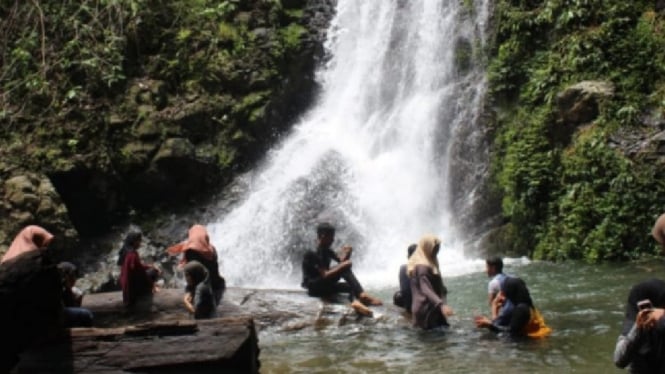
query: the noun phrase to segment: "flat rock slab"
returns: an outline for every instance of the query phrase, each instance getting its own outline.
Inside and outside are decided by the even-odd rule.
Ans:
[[[185,320],[161,321],[123,327],[109,328],[75,328],[66,330],[63,336],[31,349],[21,354],[21,359],[15,372],[20,373],[125,373],[129,372],[148,373],[257,373],[259,366],[258,356],[259,350],[253,319],[241,317],[227,317],[207,320]]]
[[[297,330],[308,327],[321,328],[349,323],[373,324],[390,318],[405,321],[401,309],[390,305],[371,307],[375,314],[374,318],[361,317],[354,312],[343,298],[325,301],[318,298],[310,297],[302,290],[285,290],[228,288],[224,295],[223,301],[218,308],[218,316],[223,317],[251,317],[255,322],[259,331],[264,329],[285,330]],[[184,308],[183,299],[184,291],[180,289],[163,289],[153,295],[152,304],[146,309],[128,310],[122,305],[122,292],[110,292],[85,295],[83,305],[95,314],[95,325],[109,327],[152,321],[192,318]]]

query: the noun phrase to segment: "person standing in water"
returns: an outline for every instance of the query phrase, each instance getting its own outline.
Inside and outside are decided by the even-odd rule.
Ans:
[[[412,296],[411,291],[410,281],[407,272],[407,264],[405,264],[400,266],[398,276],[399,278],[400,290],[395,293],[393,297],[393,301],[394,305],[404,308],[407,312],[411,311]],[[411,244],[407,249],[407,260],[410,258],[417,248],[417,244]]]
[[[546,325],[543,318],[538,309],[536,309],[531,298],[530,293],[525,283],[522,279],[514,277],[506,277],[502,285],[501,291],[493,301],[492,306],[492,319],[484,316],[478,316],[474,318],[476,326],[480,328],[487,328],[492,331],[497,333],[506,332],[512,337],[542,338],[547,336],[551,333],[551,329]],[[508,302],[512,303],[512,308],[508,309],[502,309],[503,304]]]
[[[318,242],[317,249],[313,251],[307,251],[304,256],[302,264],[303,278],[302,287],[308,290],[308,295],[316,297],[328,297],[338,293],[348,293],[352,308],[361,315],[371,316],[372,312],[367,305],[383,305],[380,300],[371,296],[364,291],[351,269],[352,265],[351,258],[352,249],[349,245],[342,247],[339,257],[331,248],[335,237],[335,227],[328,223],[321,223],[316,228]],[[331,267],[331,260],[338,262],[336,266]],[[346,282],[339,282],[342,278]]]
[[[425,235],[420,240],[414,253],[410,258],[407,265],[407,271],[410,281],[412,300],[411,309],[413,325],[425,329],[448,326],[447,318],[453,314],[453,310],[447,305],[447,290],[443,282],[437,257],[441,242],[439,238],[433,235]]]

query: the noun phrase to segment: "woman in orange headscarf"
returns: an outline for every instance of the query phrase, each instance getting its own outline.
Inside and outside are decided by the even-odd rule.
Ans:
[[[51,243],[54,238],[54,236],[42,227],[35,225],[29,225],[20,231],[13,241],[9,248],[0,261],[2,263],[12,259],[24,253],[35,250],[44,249]]]
[[[447,317],[453,314],[453,310],[446,303],[447,290],[443,283],[439,268],[437,257],[441,241],[436,236],[427,235],[421,238],[414,253],[409,259],[407,266],[407,273],[410,279],[412,298],[411,308],[413,319],[413,324],[424,329],[428,329],[441,326],[448,326]]]
[[[207,230],[204,225],[196,224],[188,230],[188,240],[170,247],[166,251],[171,255],[176,255],[183,254],[180,263],[183,265],[191,261],[197,261],[204,265],[208,271],[213,292],[218,306],[221,301],[225,287],[225,280],[219,273],[219,267],[217,253],[215,247],[210,242]]]

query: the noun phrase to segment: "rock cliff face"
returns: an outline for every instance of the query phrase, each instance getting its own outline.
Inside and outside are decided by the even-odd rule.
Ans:
[[[495,3],[493,44],[488,69],[490,105],[494,120],[492,124],[493,182],[494,190],[501,200],[501,228],[488,235],[486,247],[491,251],[514,255],[526,255],[549,260],[582,259],[589,261],[621,261],[659,254],[660,250],[648,233],[664,207],[662,178],[665,173],[662,150],[665,110],[665,78],[663,50],[665,46],[663,1],[648,0],[629,3],[619,1],[589,2],[500,0]]]
[[[110,1],[102,7],[85,1],[64,5],[56,1],[16,2],[0,6],[3,53],[0,74],[5,82],[0,97],[0,192],[0,210],[6,219],[0,224],[0,254],[23,225],[40,224],[56,235],[56,248],[77,248],[81,238],[97,237],[133,213],[161,215],[164,211],[186,206],[223,187],[237,173],[252,165],[316,96],[315,67],[323,55],[322,43],[327,25],[334,10],[330,1],[272,1],[266,0],[206,2],[183,0],[169,1]]]

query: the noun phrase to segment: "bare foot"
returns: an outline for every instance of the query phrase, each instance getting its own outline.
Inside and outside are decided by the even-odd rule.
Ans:
[[[382,305],[382,301],[379,299],[373,297],[364,292],[359,295],[359,298],[362,303],[366,305],[377,306]]]
[[[351,306],[358,314],[371,317],[374,313],[367,307],[364,304],[357,300],[354,300],[351,304]]]

